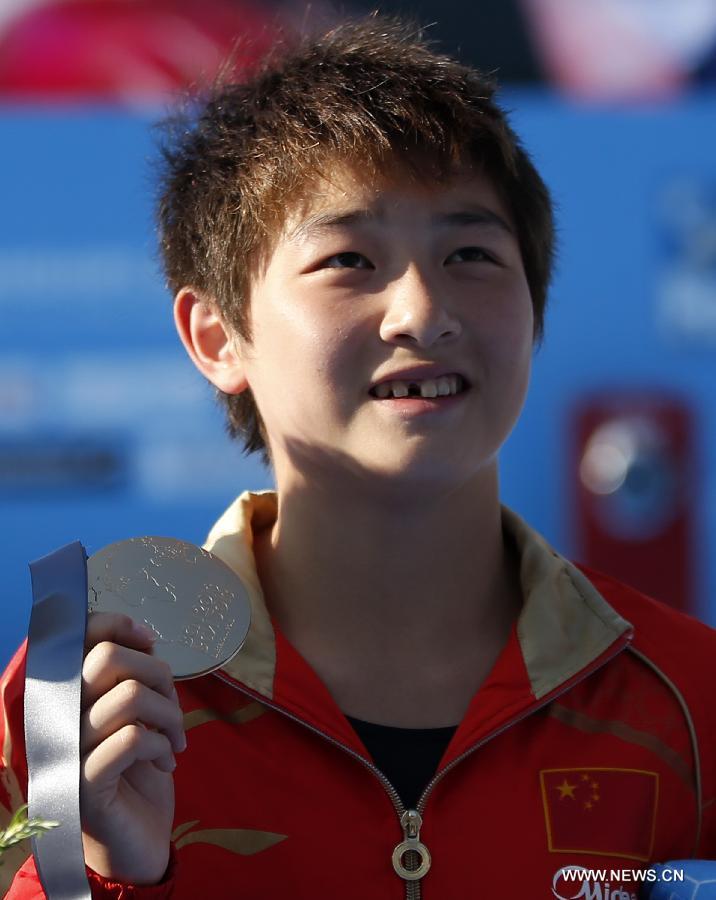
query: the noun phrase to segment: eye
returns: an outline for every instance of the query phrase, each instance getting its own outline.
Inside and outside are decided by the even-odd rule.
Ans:
[[[347,251],[332,256],[323,261],[320,267],[327,268],[373,269],[373,264],[364,255],[357,252]]]
[[[466,246],[455,251],[447,257],[444,264],[449,264],[455,262],[480,262],[485,261],[495,263],[495,258],[481,247],[473,246]]]

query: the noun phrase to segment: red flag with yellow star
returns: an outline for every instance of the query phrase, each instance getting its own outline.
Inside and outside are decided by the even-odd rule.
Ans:
[[[640,770],[596,767],[592,768],[541,770],[540,775],[549,850],[555,852],[591,853],[648,861],[651,856],[658,798],[658,773]],[[632,825],[635,821],[641,823],[637,832]]]

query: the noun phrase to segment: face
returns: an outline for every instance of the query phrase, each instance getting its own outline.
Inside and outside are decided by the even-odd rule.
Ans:
[[[292,213],[274,250],[253,284],[250,299],[252,343],[238,343],[245,371],[269,436],[279,490],[293,477],[338,479],[351,472],[389,478],[392,484],[460,484],[495,464],[495,455],[517,420],[528,385],[533,337],[532,304],[513,223],[487,177],[473,174],[431,187],[392,183],[376,188],[344,175],[321,183],[309,203]]]

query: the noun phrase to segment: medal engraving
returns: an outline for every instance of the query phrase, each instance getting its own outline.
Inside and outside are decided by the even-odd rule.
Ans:
[[[157,637],[153,653],[169,663],[175,678],[180,679],[203,675],[223,665],[239,651],[249,630],[250,606],[247,590],[237,575],[213,554],[190,543],[170,538],[141,537],[118,542],[107,546],[88,559],[88,607],[90,612],[101,611],[122,612],[152,629]]]

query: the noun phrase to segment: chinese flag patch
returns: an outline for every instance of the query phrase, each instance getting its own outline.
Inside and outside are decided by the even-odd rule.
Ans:
[[[658,797],[658,774],[640,769],[598,768],[541,770],[540,775],[549,850],[553,852],[565,852],[607,855],[645,861],[650,859],[653,845]]]

